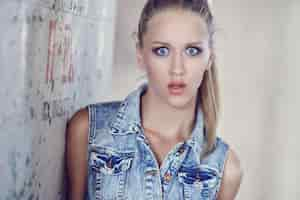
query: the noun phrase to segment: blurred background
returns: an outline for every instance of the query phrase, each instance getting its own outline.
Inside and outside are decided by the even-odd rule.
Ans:
[[[91,103],[123,99],[129,92],[140,84],[143,73],[138,70],[135,57],[135,42],[132,35],[137,29],[138,17],[146,0],[0,0],[0,98],[0,200],[17,199],[40,199],[51,200],[64,199],[64,161],[65,127],[67,121],[76,110]],[[217,59],[222,98],[222,114],[218,133],[237,152],[244,170],[244,176],[237,200],[296,200],[300,198],[300,193],[297,183],[300,177],[299,145],[300,137],[297,126],[300,110],[300,58],[298,54],[300,50],[300,11],[300,0],[231,0],[225,1],[213,0],[212,5],[217,25],[216,46]]]

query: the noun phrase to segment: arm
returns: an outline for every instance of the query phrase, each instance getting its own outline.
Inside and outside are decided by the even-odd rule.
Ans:
[[[224,170],[221,184],[217,199],[220,200],[234,200],[239,189],[242,180],[243,174],[243,170],[242,170],[240,162],[235,152],[231,149],[229,149],[227,158],[225,162]]]
[[[87,159],[88,137],[88,109],[82,109],[77,111],[68,122],[66,130],[66,162],[67,172],[68,186],[67,195],[69,200],[83,200],[85,192],[87,175]]]

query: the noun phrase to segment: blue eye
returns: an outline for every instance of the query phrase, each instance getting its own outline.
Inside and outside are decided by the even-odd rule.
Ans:
[[[195,56],[201,53],[202,53],[202,49],[198,47],[189,47],[186,49],[186,53],[191,56]]]
[[[167,56],[169,53],[169,49],[166,47],[159,47],[157,48],[156,48],[152,50],[156,55],[161,56]]]

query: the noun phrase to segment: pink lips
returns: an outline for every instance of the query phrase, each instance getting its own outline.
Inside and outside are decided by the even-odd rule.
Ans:
[[[184,90],[186,86],[186,84],[184,82],[180,81],[181,82],[177,81],[178,82],[173,81],[169,83],[168,86],[169,93],[173,95],[179,95],[183,94]]]

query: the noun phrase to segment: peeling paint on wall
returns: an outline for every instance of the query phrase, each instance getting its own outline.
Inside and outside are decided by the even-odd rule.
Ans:
[[[72,62],[72,30],[71,23],[66,23],[64,19],[55,20],[50,20],[49,23],[48,51],[46,69],[46,83],[52,82],[56,79],[60,79],[62,83],[69,82],[74,82],[74,66]]]

